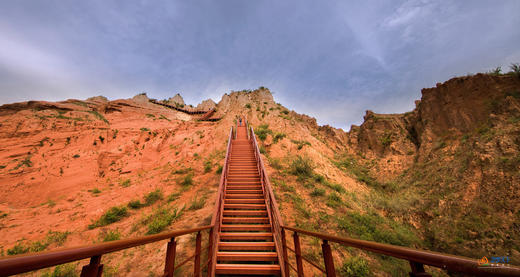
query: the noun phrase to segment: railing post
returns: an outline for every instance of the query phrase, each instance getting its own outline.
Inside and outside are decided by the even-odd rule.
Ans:
[[[293,234],[295,252],[297,267],[297,269],[298,277],[303,277],[304,275],[303,271],[303,267],[301,255],[301,250],[299,237],[296,231]]]
[[[283,254],[284,267],[283,269],[285,273],[285,276],[289,277],[290,276],[289,267],[288,257],[287,246],[285,230],[282,226],[281,233],[281,235],[282,245],[283,246],[282,251],[283,251],[282,256]]]
[[[196,245],[194,267],[194,277],[199,277],[200,275],[200,263],[201,245],[201,233],[200,230],[197,234],[196,239]]]
[[[323,254],[327,277],[334,277],[336,276],[333,258],[331,248],[327,240],[323,240],[322,246],[322,250]]]
[[[409,261],[412,273],[411,271],[408,276],[413,277],[431,277],[431,275],[425,272],[424,266],[422,263],[412,262],[414,261]]]
[[[167,247],[166,258],[165,262],[164,275],[166,277],[173,277],[174,272],[175,268],[176,245],[176,243],[175,236],[168,242]]]
[[[101,264],[100,263],[101,259],[101,255],[97,255],[92,257],[91,256],[90,263],[82,268],[81,277],[100,277],[102,274],[103,269],[103,265]]]
[[[208,276],[211,276],[212,271],[213,255],[213,240],[214,228],[216,227],[212,227],[209,232],[208,243],[208,252],[207,256],[209,261],[208,262],[208,267],[207,272],[208,270]]]

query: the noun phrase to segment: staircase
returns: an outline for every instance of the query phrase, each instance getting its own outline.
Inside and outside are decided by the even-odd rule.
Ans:
[[[252,141],[248,139],[247,128],[243,122],[236,127],[236,137],[231,142],[231,150],[226,184],[224,190],[224,200],[222,216],[220,221],[219,236],[217,247],[217,261],[215,272],[218,275],[280,275],[281,271],[277,254],[266,203],[265,190],[260,179],[259,169]]]

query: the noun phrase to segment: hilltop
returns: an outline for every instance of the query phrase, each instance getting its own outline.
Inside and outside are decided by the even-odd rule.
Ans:
[[[276,102],[267,87],[224,94],[218,104],[208,99],[195,107],[202,110],[215,108],[219,122],[197,121],[198,117],[151,103],[146,95],[138,95],[130,99],[109,101],[103,97],[57,102],[31,101],[0,106],[0,181],[1,241],[3,255],[73,246],[203,225],[210,222],[229,130],[239,115],[247,117],[257,134],[285,223],[311,230],[480,258],[484,255],[510,256],[517,265],[520,260],[520,204],[518,192],[520,181],[520,78],[508,75],[477,74],[453,79],[423,91],[414,110],[403,114],[378,114],[367,110],[363,123],[347,132],[330,126],[319,126],[314,118],[289,110]],[[161,273],[166,244],[161,242],[104,256],[105,270],[112,272]],[[408,263],[341,247],[335,251],[335,260],[342,273],[354,268],[385,275],[407,275]],[[320,263],[319,244],[305,237],[302,248],[306,257]],[[183,237],[178,250],[181,256],[189,257],[194,241]],[[163,101],[175,106],[188,106],[179,94]],[[115,215],[116,221],[107,221],[106,214]]]

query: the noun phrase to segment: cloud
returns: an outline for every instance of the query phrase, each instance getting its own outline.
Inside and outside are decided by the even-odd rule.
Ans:
[[[316,117],[319,123],[348,129],[351,124],[360,124],[365,110],[394,113],[411,110],[422,89],[456,75],[488,70],[493,67],[520,61],[520,34],[518,30],[520,1],[502,1],[500,5],[487,1],[470,2],[413,0],[405,1],[370,0],[317,2],[308,0],[296,1],[153,1],[80,1],[68,2],[51,0],[45,1],[5,1],[0,3],[0,103],[37,99],[54,100],[69,98],[82,98],[102,94],[110,98],[127,98],[144,91],[154,98],[169,98],[179,91],[189,103],[196,104],[208,97],[218,101],[223,93],[233,90],[250,89],[265,86],[276,92],[275,99],[290,108]]]

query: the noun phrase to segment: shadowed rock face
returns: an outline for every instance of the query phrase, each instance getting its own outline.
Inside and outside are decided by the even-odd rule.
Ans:
[[[389,197],[407,204],[406,216],[417,218],[413,222],[423,234],[431,249],[475,257],[493,253],[508,253],[520,263],[520,235],[517,230],[520,217],[520,195],[520,144],[520,77],[509,75],[494,76],[485,74],[455,78],[431,88],[422,89],[422,99],[416,102],[416,107],[413,111],[402,114],[378,114],[368,111],[362,126],[353,126],[348,134],[347,142],[352,146],[351,153],[357,156],[358,161],[365,164],[375,179],[382,183],[395,183],[400,189]],[[422,199],[412,206],[408,203],[411,194]],[[475,218],[495,218],[481,222]],[[438,231],[427,231],[433,225]]]

